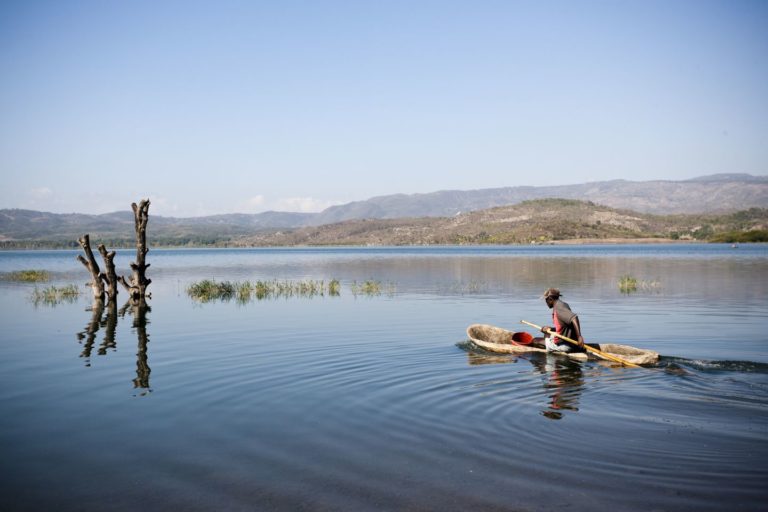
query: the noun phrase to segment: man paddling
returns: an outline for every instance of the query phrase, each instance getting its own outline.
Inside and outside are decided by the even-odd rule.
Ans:
[[[571,309],[568,304],[560,300],[561,294],[559,290],[555,288],[549,288],[544,292],[543,297],[547,305],[552,311],[552,316],[554,328],[547,326],[542,327],[541,330],[546,336],[544,341],[546,350],[552,352],[579,352],[584,350],[584,342],[578,317]],[[553,335],[552,331],[579,342],[579,346],[577,347]]]

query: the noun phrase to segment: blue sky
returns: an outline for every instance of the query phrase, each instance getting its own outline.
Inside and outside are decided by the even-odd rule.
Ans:
[[[330,205],[387,194],[526,185],[556,185],[621,178],[631,180],[684,179],[727,171],[768,175],[768,2],[762,1],[413,1],[223,1],[211,2],[175,1],[7,1],[0,3],[0,167],[3,177],[0,208],[27,208],[57,212],[100,213],[128,209],[131,202],[150,196],[155,214],[179,216],[272,210],[318,211]]]

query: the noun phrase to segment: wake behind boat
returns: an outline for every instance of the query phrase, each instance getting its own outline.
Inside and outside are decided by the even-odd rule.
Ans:
[[[475,345],[492,352],[512,354],[516,353],[539,352],[546,352],[541,338],[535,338],[527,332],[511,331],[498,327],[485,324],[472,324],[467,329],[467,335]],[[641,349],[626,345],[614,344],[588,344],[593,348],[610,355],[636,365],[655,364],[659,358],[659,353],[649,350]],[[586,352],[567,353],[558,353],[553,354],[563,355],[576,360],[585,361],[590,358]]]

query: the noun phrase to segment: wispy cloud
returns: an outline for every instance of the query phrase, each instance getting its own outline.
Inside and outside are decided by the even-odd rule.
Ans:
[[[226,213],[257,213],[270,210],[279,211],[302,212],[319,212],[332,205],[340,204],[340,201],[328,200],[309,197],[270,198],[264,195],[259,194],[249,198],[237,205],[226,208]]]
[[[45,186],[41,186],[27,190],[21,201],[21,207],[34,210],[51,211],[56,210],[58,201],[55,192],[51,187]]]
[[[48,187],[40,187],[31,189],[29,194],[31,199],[34,201],[41,201],[48,200],[53,197],[54,193],[52,189]]]
[[[257,195],[248,199],[246,203],[248,210],[250,211],[263,208],[265,201],[265,197],[262,195]]]
[[[329,207],[340,203],[341,202],[318,199],[310,197],[292,197],[288,198],[283,198],[278,200],[274,209],[279,211],[308,212],[319,212]]]

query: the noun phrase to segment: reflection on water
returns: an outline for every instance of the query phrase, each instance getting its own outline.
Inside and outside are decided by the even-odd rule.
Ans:
[[[147,348],[149,340],[149,336],[146,328],[149,322],[146,314],[152,310],[143,299],[135,303],[128,302],[126,306],[133,318],[133,328],[135,329],[138,339],[138,347],[136,369],[136,377],[133,381],[134,387],[139,389],[146,390],[144,394],[151,391],[149,382],[151,370],[148,363],[148,353]]]
[[[149,322],[147,315],[152,309],[144,300],[135,301],[129,300],[118,310],[115,301],[108,301],[106,305],[100,300],[95,300],[91,306],[85,310],[91,312],[91,317],[84,330],[76,333],[77,340],[84,347],[79,357],[84,358],[86,367],[91,367],[91,357],[100,329],[104,329],[103,339],[98,348],[97,352],[98,356],[105,356],[108,352],[117,350],[116,332],[118,324],[118,317],[123,319],[128,312],[132,318],[132,327],[138,337],[138,346],[136,368],[136,376],[133,380],[134,388],[144,390],[141,395],[151,392],[150,385],[150,376],[151,370],[148,363],[148,353],[147,348],[149,340],[147,329]]]
[[[467,352],[468,364],[474,365],[507,364],[521,362],[528,362],[543,378],[542,382],[546,400],[545,407],[541,412],[544,417],[554,420],[559,420],[563,418],[566,411],[577,412],[580,397],[585,384],[582,368],[583,364],[565,357],[535,352],[513,355],[505,355],[493,354],[476,347],[472,343],[467,341],[456,345]],[[518,394],[520,390],[510,389],[511,394]]]
[[[581,363],[569,359],[565,357],[548,354],[540,354],[541,357],[536,357],[529,359],[535,368],[545,377],[544,387],[547,391],[549,400],[548,408],[542,411],[542,415],[550,419],[557,420],[562,419],[565,411],[578,411],[579,398],[584,386],[584,382]]]
[[[103,317],[105,309],[104,301],[99,300],[95,300],[91,306],[86,311],[91,311],[91,318],[84,330],[76,334],[78,341],[84,346],[80,357],[84,358],[86,368],[91,366],[91,356],[98,332],[101,327],[105,327],[105,332],[104,339],[99,348],[98,355],[106,355],[109,349],[115,350],[117,346],[115,340],[115,332],[117,324],[117,313],[116,306],[112,300],[108,304],[107,313],[106,317]]]

